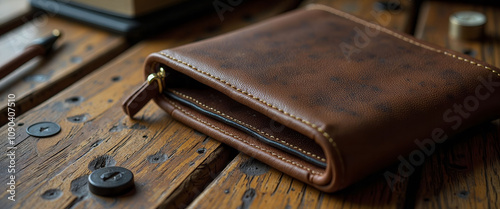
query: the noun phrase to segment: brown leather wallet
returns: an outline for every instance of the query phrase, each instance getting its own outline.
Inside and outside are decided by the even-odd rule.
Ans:
[[[422,41],[371,23],[323,5],[311,5],[305,9],[294,11],[237,31],[206,40],[152,54],[146,59],[145,72],[148,79],[140,89],[124,102],[124,111],[131,116],[138,112],[151,98],[174,118],[287,174],[326,192],[339,190],[358,180],[398,161],[405,161],[399,174],[384,173],[390,184],[409,171],[403,167],[409,163],[416,166],[435,150],[435,145],[443,142],[453,135],[476,124],[500,117],[500,70],[476,59]]]

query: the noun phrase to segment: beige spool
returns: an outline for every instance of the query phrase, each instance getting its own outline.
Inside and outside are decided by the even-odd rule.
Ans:
[[[449,19],[449,36],[454,39],[459,39],[470,40],[479,39],[483,37],[484,33],[484,28],[487,20],[485,15],[479,12],[471,11],[460,11],[462,12],[457,12],[451,15]]]

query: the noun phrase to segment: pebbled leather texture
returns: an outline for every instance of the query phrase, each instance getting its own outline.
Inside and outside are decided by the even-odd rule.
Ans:
[[[176,119],[190,126],[264,162],[287,174],[326,192],[337,191],[398,161],[398,156],[406,156],[416,150],[422,149],[416,141],[432,140],[436,143],[442,143],[452,136],[474,125],[500,117],[500,70],[476,59],[416,39],[362,20],[350,15],[322,5],[311,5],[307,9],[294,11],[252,26],[213,38],[150,55],[146,61],[145,70],[146,75],[154,71],[159,64],[190,78],[261,114],[269,120],[276,121],[301,135],[293,141],[303,150],[315,150],[326,159],[326,168],[317,167],[293,155],[266,144],[235,128],[200,113],[163,95],[155,98],[156,102]],[[167,80],[167,88],[177,90],[191,98],[224,110],[233,113],[230,107],[224,107],[224,99],[212,103],[209,94],[192,92],[189,85],[174,85]],[[176,80],[174,73],[169,79]],[[247,120],[250,116],[240,116]]]

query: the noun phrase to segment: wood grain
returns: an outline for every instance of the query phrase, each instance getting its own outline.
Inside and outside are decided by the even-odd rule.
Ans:
[[[226,14],[224,22],[215,14],[170,30],[164,34],[138,44],[95,72],[79,81],[17,119],[15,147],[17,147],[16,164],[16,203],[7,200],[8,192],[3,189],[0,193],[0,204],[5,207],[20,208],[133,208],[182,207],[188,204],[224,167],[234,156],[234,151],[200,133],[177,122],[151,102],[136,116],[137,120],[130,119],[121,111],[121,101],[144,81],[143,64],[145,57],[151,53],[240,28],[253,22],[268,18],[296,6],[296,1],[282,1],[278,4],[271,5],[262,0],[245,3]],[[95,169],[113,165],[121,166],[130,169],[135,175],[136,190],[122,197],[106,198],[90,194],[86,184],[86,177]],[[62,128],[61,132],[53,137],[43,138],[29,137],[24,130],[27,126],[40,121],[50,121],[58,123]],[[0,169],[0,182],[8,182],[9,176],[6,169]],[[1,158],[0,167],[6,167],[10,161],[6,158]],[[0,130],[2,136],[7,134],[7,126],[3,126]],[[7,141],[1,140],[2,147],[8,147]]]
[[[20,115],[35,106],[39,104],[107,62],[126,49],[128,45],[125,39],[119,36],[110,34],[106,32],[94,29],[87,26],[59,18],[46,15],[42,16],[19,27],[0,37],[0,45],[3,46],[0,50],[0,65],[6,62],[18,54],[35,39],[49,35],[53,29],[60,29],[63,33],[63,37],[58,42],[51,53],[44,57],[37,57],[21,67],[0,81],[0,115],[6,115],[7,95],[12,94],[16,95],[16,115]],[[7,122],[5,117],[0,117],[0,126]]]
[[[350,208],[354,209],[371,208],[404,208],[406,184],[396,184],[394,192],[380,175],[375,175],[340,192],[330,194],[319,191],[248,156],[240,153],[229,165],[188,208],[204,208],[208,205],[214,208],[331,208]],[[395,168],[390,171],[395,173]]]
[[[322,192],[265,165],[243,154],[239,154],[226,168],[188,208],[205,208],[207,204],[214,208],[331,208],[405,208],[410,201],[406,201],[406,196],[413,193],[406,191],[414,189],[408,185],[409,179],[403,179],[391,188],[381,173],[377,173],[363,181],[341,191],[332,194]],[[306,1],[310,3],[319,3],[332,6],[357,15],[370,21],[376,21],[374,17],[364,14],[371,9],[364,6],[376,1],[364,1],[365,4],[356,4],[349,1],[332,1],[321,0],[317,1]],[[410,29],[411,22],[408,16],[402,13],[393,16],[388,26],[401,30]],[[397,173],[397,167],[387,168],[391,173]],[[413,10],[409,7],[404,6],[405,10]]]
[[[28,21],[32,18],[34,14],[30,8],[28,0],[2,0],[0,3],[0,35],[1,35],[17,26],[22,24]]]
[[[500,8],[493,6],[485,6],[470,4],[463,4],[440,2],[431,2],[424,3],[419,18],[415,35],[416,37],[430,42],[474,57],[487,62],[498,67],[500,66],[500,44],[499,37],[500,32],[499,23],[500,13],[499,15]],[[449,16],[457,11],[471,10],[480,12],[486,15],[488,20],[486,26],[485,37],[480,40],[475,40],[469,41],[450,39],[448,35]]]
[[[353,0],[349,1],[341,0],[340,1],[334,0],[307,0],[302,3],[302,7],[312,3],[327,5],[340,10],[354,15],[370,22],[399,31],[412,34],[414,26],[414,21],[416,18],[416,1],[402,0],[385,1],[367,0]],[[375,5],[380,2],[389,2],[389,8],[394,8],[387,10],[380,10]]]
[[[423,167],[420,184],[416,199],[416,208],[500,208],[500,200],[498,196],[500,192],[500,176],[498,172],[500,168],[500,123],[498,120],[491,123],[486,123],[461,134],[437,151]],[[498,23],[500,16],[500,8],[479,5],[454,4],[447,2],[427,2],[423,6],[416,34],[418,37],[436,44],[450,48],[460,52],[466,52],[479,59],[484,60],[496,66],[500,66],[500,43],[497,38],[500,31]],[[453,40],[448,37],[448,17],[456,11],[471,10],[482,12],[488,17],[486,36],[484,39],[472,41]]]

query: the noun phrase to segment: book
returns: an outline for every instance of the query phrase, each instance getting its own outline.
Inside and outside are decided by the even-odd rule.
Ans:
[[[65,3],[59,0],[29,0],[33,8],[65,17],[113,32],[123,35],[133,40],[140,39],[159,31],[183,22],[197,17],[213,10],[211,0],[181,0],[179,4],[172,5],[154,12],[138,17],[127,17],[119,16],[113,13],[105,12],[87,7],[81,7],[74,4]]]
[[[111,13],[118,16],[127,17],[137,17],[151,13],[162,9],[171,6],[178,4],[187,0],[56,0],[60,2],[82,7],[85,7],[92,10],[97,10],[106,13]]]

